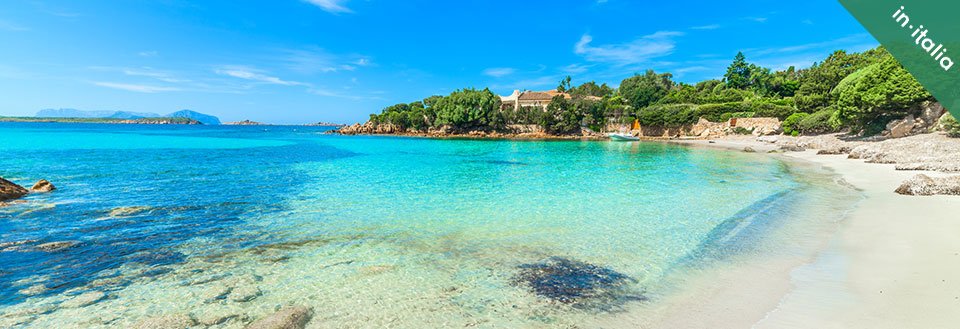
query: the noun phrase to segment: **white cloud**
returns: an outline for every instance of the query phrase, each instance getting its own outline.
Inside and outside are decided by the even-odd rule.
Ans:
[[[719,24],[710,24],[708,25],[696,26],[690,27],[690,29],[699,30],[710,30],[717,29],[721,27]]]
[[[154,57],[158,55],[158,52],[156,51],[140,51],[142,52],[138,52],[138,55],[142,57]]]
[[[482,74],[486,75],[499,78],[500,77],[506,76],[515,73],[515,69],[506,67],[501,67],[499,68],[489,68],[484,70]]]
[[[660,31],[623,44],[615,44],[594,46],[590,45],[593,39],[589,34],[584,34],[574,47],[574,52],[589,61],[609,63],[620,66],[642,63],[647,61],[651,58],[665,56],[671,54],[676,46],[673,37],[684,35],[682,32],[668,31]]]
[[[351,13],[353,11],[343,5],[346,1],[344,0],[305,0],[309,3],[319,7],[324,10],[331,13]]]
[[[562,68],[562,71],[566,73],[573,74],[577,74],[586,72],[589,68],[589,66],[580,64],[571,64]]]
[[[242,66],[225,66],[214,71],[215,73],[236,78],[270,84],[290,86],[302,86],[307,84],[301,82],[284,80],[277,77],[267,75],[259,70]]]
[[[189,80],[177,78],[170,73],[153,69],[149,67],[144,67],[142,68],[120,68],[121,72],[129,76],[138,76],[152,78],[161,81],[170,83],[174,83],[189,82]]]
[[[136,84],[117,83],[111,82],[93,82],[94,85],[115,89],[135,92],[146,93],[154,93],[172,91],[176,91],[180,90],[179,88],[159,86]]]
[[[769,19],[766,17],[745,17],[745,19],[753,21],[760,23],[764,23]]]
[[[3,30],[15,32],[29,31],[30,29],[10,21],[0,20],[0,30]]]
[[[373,65],[372,61],[367,56],[349,55],[337,55],[329,53],[320,48],[312,47],[305,49],[293,49],[283,50],[284,55],[279,56],[278,60],[285,63],[286,68],[292,71],[303,74],[329,73],[341,71],[353,71],[358,67],[364,67]]]

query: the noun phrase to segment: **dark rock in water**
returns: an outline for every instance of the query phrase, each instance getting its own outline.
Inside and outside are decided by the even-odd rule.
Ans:
[[[50,252],[54,252],[70,248],[78,244],[78,242],[74,241],[56,241],[54,242],[44,243],[36,246],[36,248],[42,251]]]
[[[0,201],[10,200],[15,199],[22,197],[28,193],[28,190],[14,183],[4,179],[0,177]]]
[[[312,315],[312,309],[301,306],[288,306],[282,308],[276,312],[252,323],[244,328],[249,329],[301,329],[305,327]]]
[[[44,179],[41,179],[30,188],[30,192],[39,193],[51,192],[52,191],[56,189],[56,188],[53,184],[48,181]]]
[[[755,153],[756,151],[755,149],[749,146],[748,146],[743,149],[743,152],[750,153]]]
[[[516,277],[516,283],[530,287],[534,293],[558,302],[569,304],[577,308],[607,310],[617,309],[627,302],[647,300],[641,293],[630,287],[637,281],[626,275],[613,270],[586,263],[558,257],[552,257],[540,263],[520,265],[520,274]]]

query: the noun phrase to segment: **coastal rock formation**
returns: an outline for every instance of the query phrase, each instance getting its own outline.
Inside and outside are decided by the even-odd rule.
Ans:
[[[48,181],[44,179],[41,179],[30,188],[30,192],[41,193],[50,192],[56,189],[56,188],[53,184]]]
[[[252,323],[244,328],[249,329],[300,329],[304,328],[312,315],[312,309],[302,306],[286,306],[274,313]]]
[[[28,193],[29,191],[22,187],[14,183],[0,177],[0,201],[3,201],[15,199],[22,197]]]
[[[888,123],[886,127],[886,131],[885,135],[894,138],[899,138],[907,136],[911,134],[916,123],[916,119],[911,114],[905,118],[901,120],[895,120]]]
[[[647,299],[640,293],[629,288],[637,281],[628,276],[609,269],[586,263],[558,257],[551,257],[539,263],[520,265],[520,272],[515,279],[515,283],[527,286],[536,294],[554,301],[570,305],[576,308],[603,310],[610,310],[619,308],[628,301],[642,301]]]
[[[960,176],[941,177],[933,178],[923,174],[919,174],[903,182],[904,183],[895,190],[896,193],[906,195],[928,196],[933,195],[960,195]]]

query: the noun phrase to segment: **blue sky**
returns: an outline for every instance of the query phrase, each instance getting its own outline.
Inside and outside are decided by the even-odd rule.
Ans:
[[[595,0],[571,1],[394,1],[360,0],[189,1],[10,1],[0,7],[0,115],[31,115],[43,108],[67,108],[167,113],[185,108],[216,115],[227,121],[246,119],[277,123],[304,123],[320,121],[356,122],[390,104],[411,101],[465,87],[489,88],[503,95],[515,89],[552,89],[567,74],[577,83],[594,80],[616,86],[624,78],[648,68],[673,73],[678,81],[692,82],[721,76],[737,51],[743,51],[749,61],[777,69],[792,65],[807,66],[826,57],[833,50],[863,51],[879,44],[835,1],[817,0],[800,4],[781,1],[753,1],[719,2]]]

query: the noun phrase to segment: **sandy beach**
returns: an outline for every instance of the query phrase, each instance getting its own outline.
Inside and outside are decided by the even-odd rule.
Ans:
[[[847,155],[817,155],[816,149],[778,155],[809,162],[835,172],[845,181],[863,192],[865,198],[842,221],[839,228],[814,257],[802,265],[793,267],[786,276],[775,274],[790,263],[777,261],[749,265],[710,280],[714,287],[692,301],[681,302],[680,312],[670,312],[656,321],[655,327],[690,328],[707,326],[722,327],[787,328],[953,328],[960,320],[960,252],[960,196],[906,196],[893,192],[904,181],[920,172],[914,171],[898,171],[895,164],[866,163],[858,159],[848,159]],[[679,143],[742,150],[748,146],[761,153],[780,148],[773,144],[760,142],[751,137],[736,136],[712,141],[683,141]],[[931,177],[946,176],[950,173],[923,171]]]

